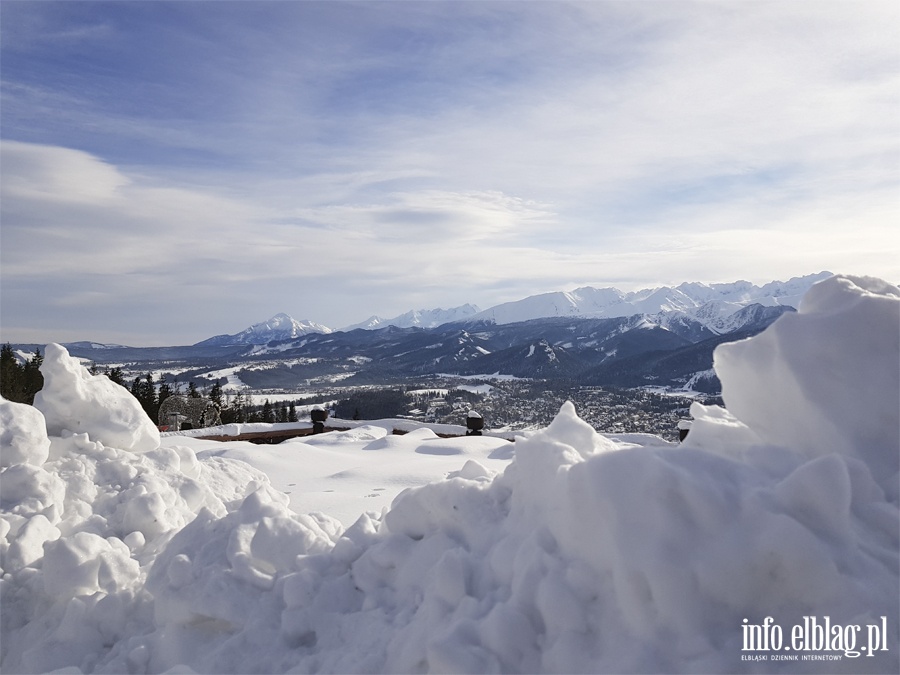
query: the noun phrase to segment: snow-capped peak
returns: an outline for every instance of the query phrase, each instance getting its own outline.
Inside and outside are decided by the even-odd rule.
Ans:
[[[342,330],[347,331],[360,328],[367,329],[382,328],[388,326],[394,326],[402,328],[416,327],[427,328],[432,328],[446,323],[468,319],[480,311],[478,307],[469,303],[445,310],[441,308],[412,310],[391,319],[383,319],[377,316],[373,316],[363,322],[349,326]]]
[[[362,322],[348,326],[342,329],[344,331],[350,331],[356,329],[360,329],[371,330],[384,327],[387,324],[385,319],[376,315],[369,316],[369,318]]]
[[[312,333],[320,333],[325,334],[333,332],[332,328],[307,320],[299,321],[284,313],[278,313],[266,321],[254,324],[248,328],[236,334],[215,336],[196,344],[206,346],[243,345],[263,345],[275,340],[288,340]]]

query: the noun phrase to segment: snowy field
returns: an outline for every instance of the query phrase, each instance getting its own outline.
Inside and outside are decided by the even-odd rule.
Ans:
[[[692,404],[693,428],[680,446],[649,436],[612,437],[598,434],[566,403],[552,425],[513,442],[488,436],[440,439],[428,427],[395,437],[380,422],[269,446],[160,435],[131,396],[102,376],[92,376],[59,346],[47,346],[42,371],[46,382],[33,407],[0,401],[2,673],[560,672],[653,673],[805,672],[897,673],[900,524],[900,290],[878,279],[835,277],[813,286],[799,307],[753,339],[719,346],[714,357],[727,409]]]

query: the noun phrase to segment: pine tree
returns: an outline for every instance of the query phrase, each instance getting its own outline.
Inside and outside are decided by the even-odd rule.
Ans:
[[[125,387],[125,381],[124,374],[121,367],[117,367],[110,369],[106,374],[109,379],[115,383]]]
[[[262,414],[262,421],[268,423],[275,423],[275,415],[270,401],[266,399],[263,407]]]
[[[7,400],[21,403],[25,403],[24,388],[24,367],[19,364],[10,343],[6,343],[0,350],[0,394]]]
[[[196,384],[192,381],[190,381],[188,389],[188,396],[192,398],[201,398],[201,395],[197,388]]]
[[[23,372],[23,384],[25,403],[32,404],[36,393],[42,389],[43,385],[43,377],[40,370],[43,360],[43,356],[39,348],[36,348],[32,358],[25,364]]]
[[[157,409],[163,402],[165,400],[173,394],[172,390],[169,384],[165,381],[161,381],[158,387],[157,400]]]
[[[242,423],[249,421],[250,416],[249,411],[249,406],[251,402],[249,393],[239,391],[235,399],[239,401],[238,410],[238,419],[237,421]]]
[[[159,403],[154,385],[152,373],[147,373],[143,378],[138,377],[133,380],[130,390],[133,396],[137,399],[148,416],[155,424],[158,417]]]
[[[222,408],[220,414],[223,424],[242,423],[249,421],[248,417],[246,400],[243,392],[238,390],[233,399]]]
[[[209,395],[209,399],[214,403],[221,409],[224,407],[222,388],[220,382],[216,381],[210,390]]]
[[[288,422],[295,422],[299,421],[296,409],[295,403],[291,402],[289,407],[288,418]]]

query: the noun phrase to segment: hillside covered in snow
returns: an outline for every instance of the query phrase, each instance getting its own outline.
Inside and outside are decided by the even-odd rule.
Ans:
[[[710,672],[898,673],[900,556],[900,289],[873,278],[832,277],[813,286],[799,305],[754,338],[718,346],[714,362],[727,408],[693,404],[690,435],[678,446],[651,436],[598,435],[567,403],[550,426],[510,442],[489,437],[441,439],[426,427],[398,437],[376,424],[266,447],[160,435],[129,394],[103,376],[92,376],[59,345],[48,346],[42,367],[45,384],[33,407],[0,401],[0,552],[2,556],[0,669],[4,672],[132,673],[493,672]]]

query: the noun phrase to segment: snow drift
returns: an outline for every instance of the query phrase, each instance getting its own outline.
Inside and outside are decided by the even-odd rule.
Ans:
[[[900,406],[900,290],[877,280],[836,276],[813,287],[796,315],[785,315],[758,337],[719,348],[715,360],[728,410],[694,404],[694,426],[681,446],[618,441],[597,433],[566,403],[550,427],[515,442],[514,458],[499,475],[471,459],[445,480],[405,490],[382,513],[366,513],[347,529],[327,514],[295,514],[265,474],[238,460],[150,443],[140,420],[127,432],[128,393],[101,384],[55,347],[42,365],[46,384],[36,409],[2,401],[2,530],[2,672],[256,672],[898,672],[898,410]],[[883,649],[829,650],[832,661],[747,661],[746,625],[778,624],[787,633],[812,617],[836,625],[887,626]],[[410,447],[430,440],[412,435]]]

